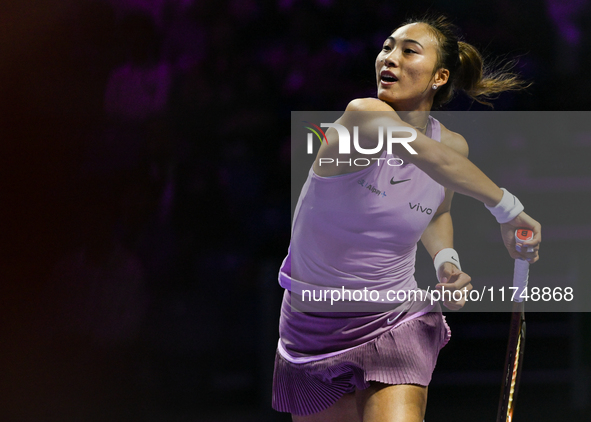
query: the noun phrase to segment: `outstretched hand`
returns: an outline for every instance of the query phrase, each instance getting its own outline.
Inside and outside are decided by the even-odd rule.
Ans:
[[[467,274],[461,271],[454,265],[446,261],[440,268],[437,275],[440,282],[435,286],[439,291],[445,288],[444,305],[451,310],[458,310],[462,308],[466,301],[466,293],[472,290],[471,277]],[[458,290],[463,292],[460,300],[454,300],[454,292]],[[446,292],[450,292],[451,296]],[[460,295],[456,294],[456,298]]]
[[[541,224],[522,211],[519,215],[509,222],[500,225],[503,241],[511,257],[515,259],[521,258],[525,259],[531,264],[539,260],[539,246],[541,242]],[[520,228],[527,228],[533,231],[534,235],[533,239],[519,244],[520,248],[520,252],[516,247],[515,231]]]

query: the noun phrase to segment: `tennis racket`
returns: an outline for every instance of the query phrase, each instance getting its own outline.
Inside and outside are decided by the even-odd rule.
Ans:
[[[529,263],[521,259],[516,259],[514,266],[513,286],[517,288],[515,292],[510,328],[509,338],[504,368],[503,382],[501,392],[497,416],[497,422],[510,422],[512,421],[521,373],[525,346],[525,334],[526,328],[524,312],[524,304],[521,294],[527,286],[529,270]],[[526,229],[517,229],[515,235],[517,241],[521,242],[533,239],[533,231]],[[528,248],[529,253],[534,250]]]

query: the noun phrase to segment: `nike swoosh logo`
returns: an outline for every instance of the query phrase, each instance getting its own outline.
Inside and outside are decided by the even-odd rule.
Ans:
[[[389,318],[387,319],[387,323],[390,324],[394,323],[395,322],[401,317],[402,313],[399,314],[395,317],[391,319]]]
[[[459,261],[454,257],[452,255],[451,259],[452,259],[457,262]]]
[[[396,181],[395,181],[393,177],[390,182],[391,184],[392,185],[393,185],[404,182],[409,181],[412,179],[407,179]]]

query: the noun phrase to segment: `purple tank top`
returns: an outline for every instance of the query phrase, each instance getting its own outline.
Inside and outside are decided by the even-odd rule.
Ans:
[[[279,350],[287,358],[312,360],[341,352],[364,343],[403,322],[428,312],[431,307],[427,301],[404,304],[390,311],[352,314],[295,312],[291,309],[291,291],[299,293],[309,287],[358,290],[369,289],[384,292],[390,290],[417,290],[414,269],[417,243],[444,198],[444,188],[411,163],[395,166],[387,165],[386,161],[397,164],[395,156],[389,155],[384,150],[380,160],[358,172],[332,177],[320,177],[311,170],[301,192],[293,219],[290,247],[279,271],[279,284],[286,289],[281,313]],[[425,135],[440,142],[441,128],[437,120],[429,116],[429,127]]]

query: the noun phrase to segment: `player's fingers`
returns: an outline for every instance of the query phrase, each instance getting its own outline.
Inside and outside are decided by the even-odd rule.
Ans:
[[[448,290],[464,290],[464,288],[468,288],[468,291],[472,289],[471,280],[468,276],[468,278],[462,278],[453,283],[448,283],[444,285],[441,286],[444,287]]]
[[[539,260],[539,251],[540,247],[539,244],[533,244],[530,242],[525,242],[520,247],[521,251],[520,252],[521,257],[527,260],[528,262],[533,263]]]
[[[530,264],[539,261],[539,245],[533,246],[529,245],[527,241],[522,243],[516,243],[516,254],[515,259],[523,259],[527,260]]]
[[[465,286],[469,285],[471,281],[471,277],[468,274],[464,273],[460,273],[454,283],[457,287],[459,289],[463,288]]]
[[[526,246],[533,247],[538,247],[542,240],[541,229],[541,224],[537,221],[532,218],[528,215],[523,212],[521,216],[522,218],[523,224],[529,228],[533,233],[533,239],[524,242],[520,242]]]
[[[462,281],[467,282],[471,281],[471,277],[467,274],[460,271],[453,273],[442,277],[441,280],[440,284],[451,284],[455,283],[459,280],[464,280]]]
[[[517,250],[523,253],[532,253],[539,250],[540,248],[540,242],[538,242],[534,239],[530,240],[521,242],[517,242],[515,246]]]
[[[532,253],[539,250],[539,244],[534,244],[530,243],[531,241],[527,242],[522,242],[516,243],[515,247],[518,252],[525,253]]]
[[[524,247],[521,252],[522,257],[529,261],[528,262],[534,258],[538,258],[539,256],[539,248],[532,248],[531,250]]]
[[[452,291],[468,289],[466,290],[468,291],[472,290],[473,286],[470,282],[471,280],[468,276],[468,279],[465,279],[459,280],[453,283],[438,283],[435,287],[439,290],[443,289]]]
[[[541,229],[541,224],[538,222],[532,219],[535,222],[532,226],[532,231],[534,232],[534,236],[532,240],[530,242],[533,244],[540,244],[542,240]]]
[[[465,298],[460,299],[462,300],[456,301],[444,301],[444,305],[445,307],[451,310],[458,310],[462,308],[465,304],[466,302]]]
[[[473,285],[470,283],[466,284],[462,283],[463,284],[458,284],[456,285],[454,290],[461,291],[462,293],[466,293],[472,290],[473,289]]]

